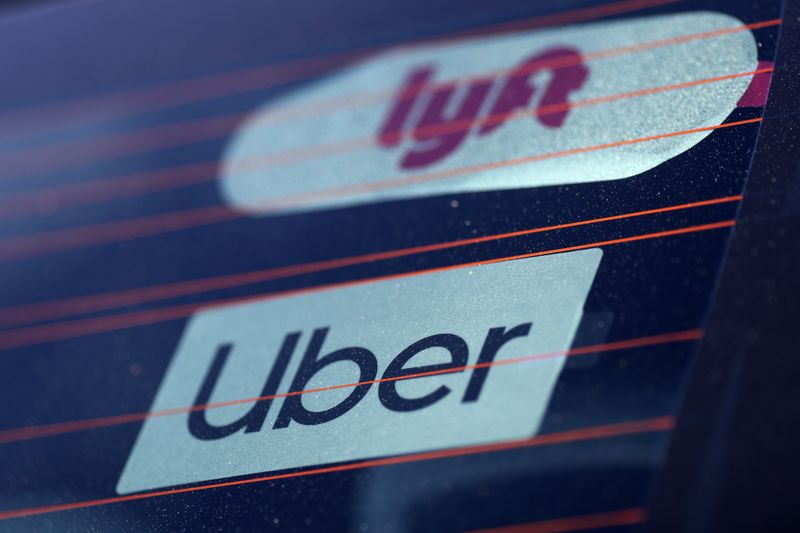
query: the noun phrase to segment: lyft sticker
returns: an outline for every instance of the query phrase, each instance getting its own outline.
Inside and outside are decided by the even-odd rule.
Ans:
[[[253,214],[303,211],[441,194],[617,180],[642,173],[691,148],[712,132],[706,131],[597,150],[583,150],[604,144],[718,125],[737,107],[753,77],[748,75],[685,86],[692,82],[752,72],[758,68],[756,41],[741,21],[726,14],[701,11],[622,20],[546,30],[520,32],[406,47],[378,54],[271,101],[253,113],[234,135],[224,155],[220,183],[223,198],[234,208]]]
[[[537,432],[559,375],[583,311],[583,307],[603,254],[599,248],[554,255],[450,270],[205,310],[191,318],[152,406],[152,412],[254,398],[261,400],[150,418],[144,424],[117,485],[119,494],[263,472],[531,437]],[[536,361],[491,364],[535,354],[552,354]],[[406,376],[429,372],[435,375],[402,379]],[[363,384],[330,389],[340,384]]]

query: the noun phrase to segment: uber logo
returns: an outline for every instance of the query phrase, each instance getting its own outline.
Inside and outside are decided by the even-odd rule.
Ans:
[[[412,398],[404,397],[397,390],[397,381],[424,373],[457,372],[468,364],[468,347],[464,339],[454,334],[445,333],[428,336],[411,344],[389,363],[379,383],[379,400],[385,408],[395,411],[413,411],[424,408],[440,400],[451,391],[445,384],[422,397]],[[353,362],[359,370],[357,383],[365,383],[354,387],[350,395],[337,405],[321,412],[310,411],[303,406],[301,396],[297,395],[287,397],[273,427],[286,428],[292,421],[306,425],[322,424],[340,417],[358,404],[376,379],[378,367],[376,356],[369,350],[359,347],[343,348],[321,357],[320,351],[329,328],[314,330],[289,392],[299,393],[307,390],[312,377],[329,365],[345,361]],[[512,328],[496,327],[489,330],[476,362],[482,366],[473,370],[462,402],[476,402],[492,362],[503,345],[515,338],[527,336],[532,328],[530,322]],[[247,433],[261,430],[273,399],[265,399],[256,403],[247,414],[235,421],[221,426],[209,425],[204,410],[193,411],[189,416],[189,430],[196,438],[207,440],[223,438],[242,429]],[[279,351],[260,397],[274,396],[301,333],[288,334]],[[194,406],[203,406],[210,403],[211,394],[231,350],[231,343],[220,347],[199,391]],[[411,359],[422,352],[433,348],[442,348],[450,353],[448,362],[411,367],[407,366]]]
[[[279,394],[283,397],[146,420],[116,488],[119,494],[227,477],[528,437],[537,432],[565,357],[463,370],[464,366],[569,349],[602,254],[600,248],[555,255],[458,269],[207,310],[198,313],[190,321],[153,404],[152,411]],[[381,382],[307,393],[303,391],[377,380]],[[448,370],[452,372],[407,379],[403,376]]]

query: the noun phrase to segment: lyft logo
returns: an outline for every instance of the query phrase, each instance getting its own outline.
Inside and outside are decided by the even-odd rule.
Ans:
[[[128,493],[213,479],[529,437],[537,432],[565,359],[564,355],[522,363],[491,365],[508,359],[569,350],[602,254],[600,248],[440,272],[201,311],[191,319],[152,406],[153,411],[254,398],[261,400],[146,419],[116,488],[119,493]]]
[[[743,76],[671,90],[647,90],[754,71],[758,66],[758,47],[751,31],[722,32],[744,24],[728,14],[700,11],[593,23],[572,27],[498,34],[393,49],[354,64],[314,82],[304,84],[255,110],[235,133],[225,151],[219,183],[221,195],[232,208],[254,215],[300,212],[441,195],[589,183],[623,179],[643,173],[688,150],[713,132],[705,131],[637,143],[616,143],[721,124],[736,108],[753,77]],[[716,33],[713,38],[695,38],[700,34]],[[589,149],[612,143],[614,148]]]
[[[562,126],[569,112],[568,98],[571,93],[581,88],[587,77],[589,70],[582,62],[579,51],[571,48],[559,47],[531,56],[499,79],[478,77],[461,88],[457,82],[430,87],[435,70],[433,66],[420,67],[412,71],[396,98],[379,135],[379,143],[385,147],[396,147],[408,136],[414,144],[405,153],[400,162],[401,168],[410,169],[425,167],[444,158],[457,148],[472,131],[472,124],[476,125],[474,133],[479,136],[489,135],[517,113],[528,109],[538,89],[531,79],[542,70],[548,70],[552,76],[542,89],[537,110],[546,112],[531,112],[532,117],[547,128],[557,128]],[[486,111],[484,118],[479,116],[482,110]],[[460,91],[460,102],[455,97]],[[411,126],[411,115],[416,119]]]

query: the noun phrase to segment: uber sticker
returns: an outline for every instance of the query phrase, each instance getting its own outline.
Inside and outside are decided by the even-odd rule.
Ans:
[[[220,186],[223,198],[234,208],[251,214],[300,211],[442,194],[615,180],[642,173],[685,151],[711,133],[706,131],[586,152],[581,149],[633,139],[718,125],[735,109],[753,77],[749,75],[683,86],[688,83],[752,72],[758,68],[756,41],[740,20],[724,14],[703,11],[612,21],[544,31],[529,31],[402,48],[376,55],[319,81],[305,85],[257,110],[233,136],[224,156]]]
[[[602,255],[600,248],[457,269],[206,310],[191,317],[152,407],[152,412],[269,396],[275,398],[146,419],[116,488],[125,493],[235,476],[529,437],[537,432],[566,356],[561,355],[530,361],[493,366],[489,363],[539,354],[562,353],[569,349]],[[454,372],[403,379],[407,375],[450,370]],[[328,390],[335,385],[374,382]],[[479,368],[462,368],[484,362]]]

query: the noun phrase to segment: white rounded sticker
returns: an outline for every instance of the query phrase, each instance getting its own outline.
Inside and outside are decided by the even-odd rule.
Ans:
[[[303,211],[450,193],[523,188],[615,180],[642,173],[691,148],[709,134],[711,130],[619,145],[618,142],[719,125],[736,107],[758,66],[756,41],[740,20],[721,13],[693,12],[475,38],[396,49],[379,54],[272,101],[253,113],[231,140],[224,156],[220,186],[224,199],[236,209],[253,214]]]

